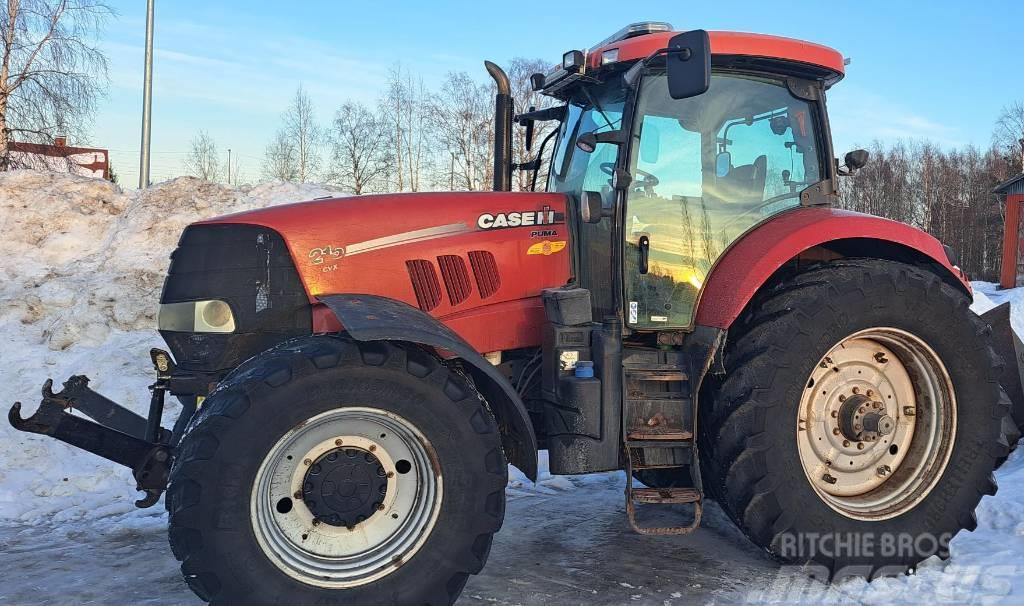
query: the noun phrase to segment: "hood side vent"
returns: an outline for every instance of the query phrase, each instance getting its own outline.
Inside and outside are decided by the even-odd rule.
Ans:
[[[485,299],[495,294],[501,285],[500,276],[494,255],[488,251],[469,251],[468,256],[481,298]]]
[[[458,305],[466,300],[472,292],[472,286],[464,259],[457,255],[444,255],[437,257],[451,306]]]
[[[437,307],[441,300],[441,291],[436,271],[430,261],[422,259],[406,260],[407,268],[418,305],[424,311],[429,311]]]

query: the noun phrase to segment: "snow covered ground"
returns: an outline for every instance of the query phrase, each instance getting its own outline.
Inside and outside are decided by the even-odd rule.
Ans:
[[[541,479],[535,486],[514,469],[510,469],[508,523],[498,539],[486,572],[469,583],[462,602],[543,603],[666,604],[700,601],[767,603],[1022,603],[1024,591],[1024,453],[1017,452],[997,473],[999,494],[981,501],[978,530],[956,537],[949,561],[928,560],[914,575],[868,583],[855,580],[827,587],[796,571],[782,570],[745,541],[712,504],[703,529],[687,538],[652,539],[629,534],[622,516],[623,473],[581,477],[551,476],[543,459]],[[148,401],[146,387],[152,379],[146,351],[163,345],[154,329],[156,306],[170,252],[185,225],[205,217],[334,194],[323,187],[273,184],[235,189],[183,177],[143,191],[124,192],[109,183],[75,176],[15,171],[0,176],[0,409],[22,399],[27,415],[35,409],[42,380],[50,376],[59,383],[74,373],[89,373],[94,389],[144,414]],[[163,541],[163,507],[136,510],[129,471],[48,438],[18,433],[3,420],[0,424],[0,565],[11,573],[0,587],[0,603],[109,603],[120,599],[165,604],[195,603],[185,586],[176,582],[174,563]],[[1024,289],[998,291],[995,285],[978,282],[975,307],[979,313],[1008,299],[1014,304],[1013,327],[1024,335]],[[138,548],[154,560],[155,569],[145,572],[160,595],[132,593],[137,573],[126,559]],[[41,566],[36,576],[12,571],[12,567]],[[543,572],[524,572],[523,567],[537,565],[546,560]],[[115,569],[101,581],[89,571]]]

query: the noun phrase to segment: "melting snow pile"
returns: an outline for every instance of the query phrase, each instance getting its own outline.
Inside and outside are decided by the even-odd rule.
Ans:
[[[26,416],[37,408],[41,383],[50,376],[58,386],[73,373],[90,375],[93,388],[145,415],[148,404],[147,386],[153,381],[148,348],[164,346],[155,330],[158,300],[170,255],[184,227],[197,220],[239,211],[338,194],[320,186],[275,183],[231,188],[193,178],[178,178],[143,191],[122,191],[115,184],[88,178],[32,171],[0,173],[0,359],[0,407],[4,414],[14,400],[22,400]],[[57,521],[132,511],[133,484],[128,470],[48,438],[15,432],[4,418],[0,424],[0,520]],[[178,413],[172,404],[165,419]]]

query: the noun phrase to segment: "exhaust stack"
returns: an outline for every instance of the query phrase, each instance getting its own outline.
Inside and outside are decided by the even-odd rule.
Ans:
[[[494,80],[497,87],[497,93],[495,99],[495,122],[493,186],[494,191],[511,191],[511,135],[513,111],[513,103],[510,91],[510,85],[508,76],[499,66],[489,61],[483,62],[489,74]]]

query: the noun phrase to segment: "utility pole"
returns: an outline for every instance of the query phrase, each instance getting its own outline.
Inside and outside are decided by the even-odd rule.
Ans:
[[[227,184],[230,185],[232,184],[231,177],[231,150],[232,149],[228,148],[227,153],[228,157],[227,158]]]
[[[154,0],[147,0],[147,7],[144,82],[142,127],[140,161],[139,188],[144,189],[148,187],[150,182],[150,159],[151,125],[152,81],[154,9]]]

